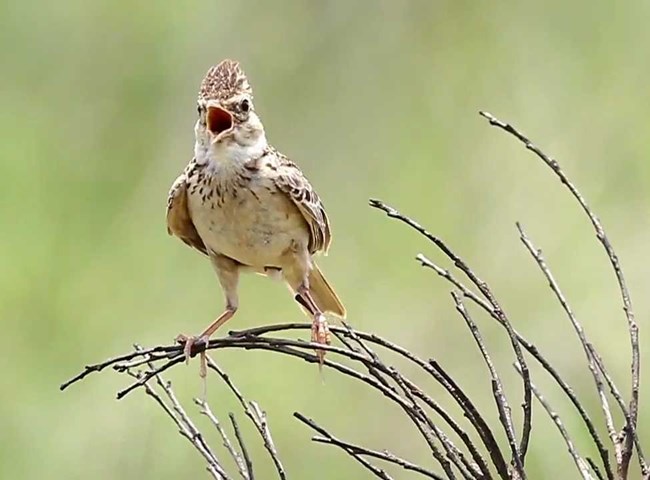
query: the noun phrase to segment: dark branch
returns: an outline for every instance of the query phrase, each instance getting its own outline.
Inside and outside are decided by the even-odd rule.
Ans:
[[[586,410],[575,394],[573,390],[564,380],[559,373],[548,360],[539,350],[537,346],[515,331],[516,338],[524,348],[540,365],[546,371],[550,374],[553,379],[567,396],[578,412],[589,432],[599,452],[608,480],[614,480],[614,475],[611,466],[608,452],[603,443],[594,424]],[[500,321],[487,301],[481,298],[469,289],[453,275],[448,271],[441,268],[422,255],[418,255],[418,259],[422,265],[433,270],[440,276],[460,290],[465,298],[467,298],[480,307],[494,319]]]
[[[208,368],[216,372],[230,389],[242,406],[246,414],[251,420],[253,424],[262,438],[265,446],[281,480],[286,480],[286,474],[273,441],[266,417],[266,413],[253,401],[247,402],[246,400],[231,380],[224,370],[219,367],[210,357],[207,357],[207,364]],[[242,445],[242,452],[244,450]]]
[[[242,436],[237,422],[233,413],[229,413],[229,418],[231,422],[234,432],[245,462],[245,466],[246,478],[250,480],[254,480],[254,476],[253,463],[249,454],[246,446]]]
[[[551,407],[545,398],[533,383],[531,387],[535,396],[553,421],[558,429],[564,441],[571,456],[583,479],[588,480],[592,479],[587,462],[577,453],[573,442],[558,414]],[[515,368],[518,373],[522,373],[519,367],[516,363]]]
[[[492,382],[492,390],[499,414],[500,421],[503,426],[509,444],[513,454],[513,459],[516,463],[520,457],[518,453],[510,407],[503,391],[502,383],[490,357],[488,353],[477,326],[466,309],[460,295],[455,292],[451,292],[457,310],[466,322],[471,332],[489,371]],[[523,473],[523,466],[519,462],[518,470]]]
[[[596,237],[602,245],[613,269],[618,283],[624,310],[628,324],[632,356],[631,365],[632,386],[629,407],[629,416],[630,424],[623,429],[624,442],[621,461],[618,466],[618,471],[621,478],[626,478],[630,460],[633,452],[633,434],[636,430],[637,425],[639,398],[640,360],[638,326],[636,322],[627,285],[618,257],[611,244],[598,217],[593,213],[583,196],[562,170],[558,162],[546,154],[513,126],[496,118],[488,112],[479,112],[491,125],[499,128],[512,135],[524,144],[526,148],[536,154],[554,173],[567,188],[588,217],[596,233]]]
[[[394,480],[385,471],[373,465],[363,457],[361,452],[356,451],[352,449],[344,448],[342,449],[377,477],[383,480]],[[334,438],[328,431],[321,427],[312,420],[306,417],[298,412],[294,412],[294,417],[328,439],[332,439]],[[432,478],[442,479],[442,477],[434,477]]]
[[[529,371],[514,330],[504,311],[499,304],[487,283],[480,279],[473,270],[440,239],[429,232],[417,222],[377,199],[370,199],[370,206],[385,212],[390,218],[394,218],[406,224],[421,234],[439,248],[454,264],[458,269],[462,271],[477,288],[489,303],[494,314],[507,333],[517,361],[522,367],[522,375],[524,391],[524,401],[522,405],[524,415],[521,441],[519,446],[513,452],[513,461],[521,478],[525,478],[523,467],[530,437],[532,422],[532,392],[530,386],[530,380]]]

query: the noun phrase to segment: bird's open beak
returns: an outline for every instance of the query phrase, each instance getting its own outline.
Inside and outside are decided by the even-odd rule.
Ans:
[[[233,124],[233,119],[231,114],[226,110],[220,107],[214,106],[210,106],[207,110],[207,114],[206,118],[208,131],[212,134],[212,141],[213,143],[225,135],[224,134],[232,130]]]

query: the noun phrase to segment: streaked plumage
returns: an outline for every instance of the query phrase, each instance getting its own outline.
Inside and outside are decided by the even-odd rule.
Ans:
[[[341,317],[346,316],[344,307],[312,259],[314,253],[327,251],[331,242],[331,229],[322,202],[298,166],[267,143],[262,124],[253,107],[252,90],[244,73],[237,62],[226,60],[209,70],[200,87],[198,100],[199,116],[195,129],[195,156],[171,187],[167,204],[167,223],[169,232],[210,258],[226,296],[226,311],[198,337],[204,340],[234,314],[238,306],[237,284],[240,271],[250,270],[261,274],[280,275],[289,285],[299,302],[314,318],[312,339],[320,343],[329,343],[329,336],[322,312],[329,312]],[[183,337],[186,341],[186,354],[198,339]]]

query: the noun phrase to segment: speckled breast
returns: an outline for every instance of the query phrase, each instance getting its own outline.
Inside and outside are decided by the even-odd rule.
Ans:
[[[210,250],[227,256],[247,265],[258,267],[271,266],[281,266],[283,254],[289,249],[308,243],[309,231],[307,224],[295,205],[284,193],[277,190],[270,179],[255,173],[243,178],[227,180],[214,178],[191,186],[188,193],[190,215],[200,236]]]

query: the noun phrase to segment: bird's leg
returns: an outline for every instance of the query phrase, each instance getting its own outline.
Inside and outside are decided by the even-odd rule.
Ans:
[[[327,321],[324,315],[320,310],[313,299],[309,290],[309,288],[304,282],[297,290],[296,300],[307,309],[312,316],[311,341],[318,344],[329,345],[331,342],[331,337]],[[316,349],[316,354],[319,361],[319,365],[323,365],[324,357],[326,352],[320,349]]]
[[[282,268],[283,276],[296,294],[295,299],[312,317],[311,342],[329,346],[331,340],[327,321],[320,308],[319,308],[310,291],[309,274],[313,267],[311,256],[306,244],[295,241],[291,247],[285,254],[281,264]],[[320,368],[323,365],[325,351],[321,349],[315,349]]]
[[[202,333],[197,336],[189,336],[182,334],[177,336],[176,341],[184,346],[184,353],[186,362],[189,363],[190,357],[198,353],[204,352],[210,337],[226,322],[233,317],[237,310],[238,306],[238,293],[237,289],[240,264],[234,260],[224,256],[218,255],[211,255],[211,259],[213,266],[225,295],[226,303],[226,307],[223,313],[212,322]],[[206,357],[202,353],[200,372],[201,377],[205,378],[207,371]]]
[[[200,346],[207,347],[208,341],[212,334],[235,314],[237,308],[229,305],[224,312],[216,319],[200,334],[196,336],[190,336],[182,334],[178,335],[176,341],[184,345],[184,354],[187,362],[189,362],[189,358],[192,356],[193,350]]]

